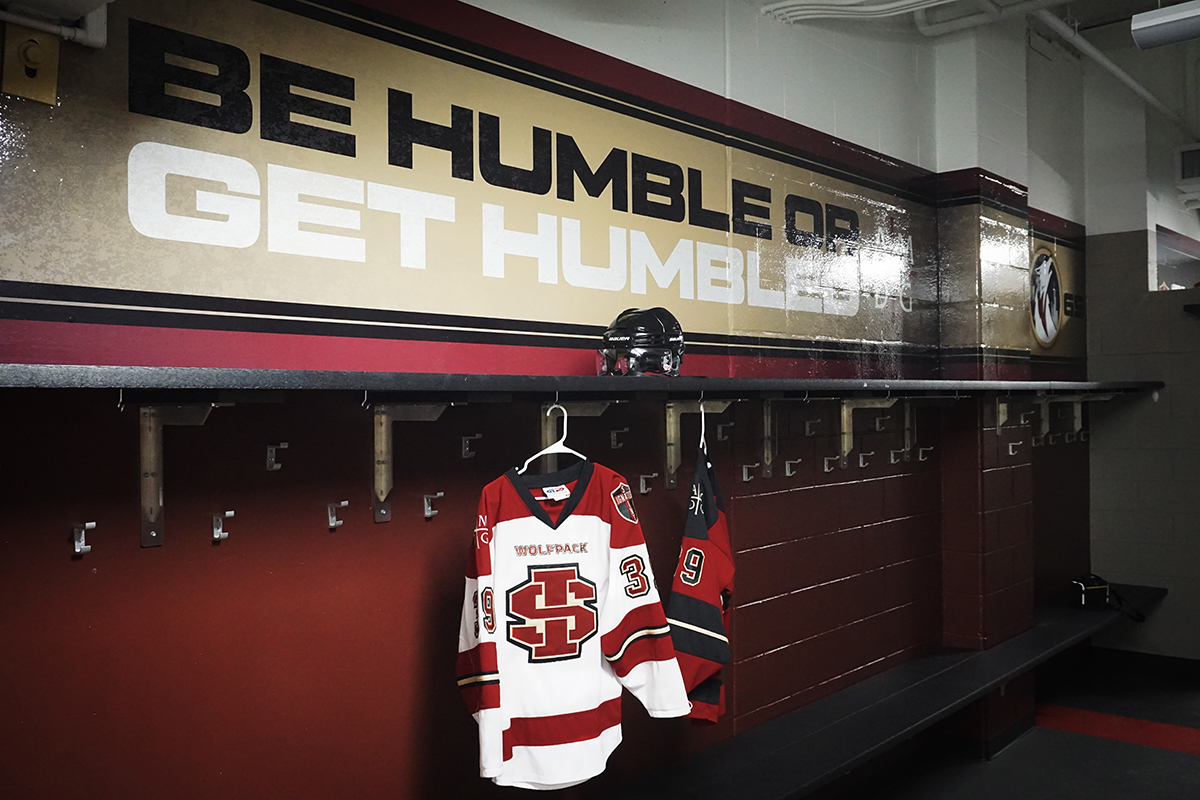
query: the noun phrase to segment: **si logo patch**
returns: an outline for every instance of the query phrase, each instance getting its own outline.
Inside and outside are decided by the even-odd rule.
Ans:
[[[611,496],[617,511],[626,520],[634,524],[638,523],[638,519],[632,503],[633,494],[630,488],[626,483],[622,482],[612,491]]]
[[[529,663],[561,661],[580,657],[583,645],[596,633],[598,620],[596,585],[579,574],[578,563],[529,568],[527,581],[508,591],[508,640],[527,651]]]

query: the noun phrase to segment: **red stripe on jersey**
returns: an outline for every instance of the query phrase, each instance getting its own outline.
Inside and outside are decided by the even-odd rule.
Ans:
[[[724,693],[722,686],[721,700],[720,704],[716,705],[696,700],[688,696],[692,706],[691,710],[687,715],[688,718],[708,721],[709,722],[717,722],[719,718],[724,712]]]
[[[492,642],[483,642],[470,650],[459,653],[457,657],[456,674],[462,696],[470,712],[474,713],[484,708],[497,708],[500,704],[498,665],[496,644]]]
[[[551,746],[594,739],[606,730],[620,723],[621,711],[621,698],[606,701],[596,708],[574,713],[541,717],[514,717],[503,735],[504,761],[512,759],[514,748],[520,746]]]
[[[658,629],[647,631],[640,631],[633,640],[628,643],[621,658],[610,663],[617,676],[623,678],[636,666],[647,661],[668,661],[676,657],[669,631]]]
[[[617,675],[623,677],[637,664],[650,660],[668,660],[674,657],[674,648],[669,635],[660,635],[654,632],[668,627],[665,616],[659,603],[651,603],[632,609],[613,630],[601,637],[601,648]]]
[[[460,694],[470,713],[474,714],[483,709],[500,708],[500,692],[499,679],[489,682],[483,682],[460,686]]]

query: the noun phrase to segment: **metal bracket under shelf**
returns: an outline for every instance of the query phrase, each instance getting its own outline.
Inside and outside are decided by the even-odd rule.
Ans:
[[[140,543],[142,547],[154,547],[163,545],[165,535],[163,472],[163,426],[170,425],[200,426],[205,423],[214,405],[208,403],[183,405],[148,405],[140,407],[139,432],[141,516]]]
[[[392,520],[391,495],[394,484],[394,456],[392,423],[399,421],[436,421],[450,404],[402,404],[384,403],[374,405],[374,443],[375,459],[373,505],[375,523],[384,523]]]
[[[843,469],[848,468],[848,457],[853,448],[853,412],[858,409],[873,409],[890,408],[901,398],[895,397],[865,398],[843,399],[839,401],[840,412],[839,417],[839,466]]]

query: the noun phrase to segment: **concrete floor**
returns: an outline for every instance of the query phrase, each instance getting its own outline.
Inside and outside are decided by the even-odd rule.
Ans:
[[[1100,800],[1109,798],[1147,800],[1200,800],[1200,755],[1036,726],[990,761],[985,762],[939,753],[922,757],[906,767],[878,777],[860,796],[874,800]],[[1039,676],[1039,702],[1200,730],[1200,662],[1093,648],[1076,653]]]

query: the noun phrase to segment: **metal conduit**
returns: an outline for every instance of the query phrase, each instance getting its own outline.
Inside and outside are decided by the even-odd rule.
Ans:
[[[1002,7],[989,0],[976,0],[976,4],[983,8],[982,12],[939,22],[932,21],[924,9],[914,11],[914,17],[918,30],[926,36],[935,37],[959,31],[1066,3],[1071,0],[1027,0]]]
[[[1060,19],[1046,10],[1036,11],[1035,16],[1082,54],[1089,57],[1112,74],[1148,104],[1164,116],[1194,141],[1200,141],[1197,131],[1181,117],[1096,48]]]
[[[107,38],[107,5],[103,5],[84,16],[82,24],[78,27],[59,24],[33,17],[0,10],[0,22],[12,23],[59,37],[66,41],[75,42],[96,49],[101,49],[105,46]]]
[[[786,0],[764,6],[759,10],[765,15],[772,16],[784,22],[792,22],[813,19],[877,18],[900,15],[935,6],[956,2],[958,0],[890,0],[890,2],[867,4],[860,0],[820,0],[813,2],[806,0]]]

